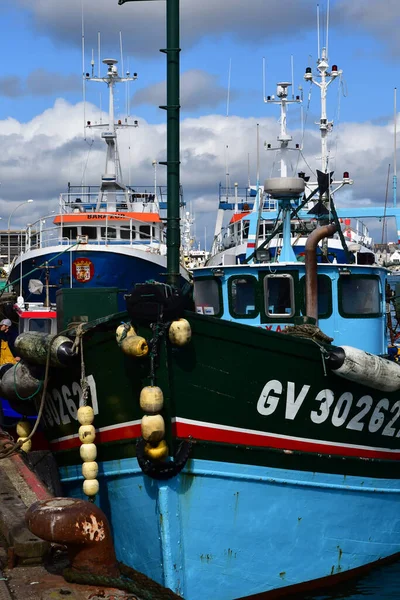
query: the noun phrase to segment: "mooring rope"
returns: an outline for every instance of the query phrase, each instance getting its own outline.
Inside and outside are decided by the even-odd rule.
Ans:
[[[122,577],[116,578],[98,575],[90,573],[83,573],[67,567],[63,572],[63,576],[68,583],[74,583],[86,585],[109,587],[123,590],[139,596],[140,600],[184,600],[168,588],[165,588],[153,580],[123,563],[119,562],[118,567]]]

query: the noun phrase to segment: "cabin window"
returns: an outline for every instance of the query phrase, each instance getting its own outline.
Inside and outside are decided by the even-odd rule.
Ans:
[[[63,237],[67,237],[70,240],[76,240],[77,236],[77,227],[65,227],[64,225],[62,232]]]
[[[234,277],[230,279],[228,284],[229,288],[229,295],[230,311],[233,317],[252,318],[258,314],[258,310],[256,307],[256,288],[257,280],[253,277]]]
[[[101,229],[101,234],[102,238],[112,239],[116,239],[116,228],[112,227],[107,227],[109,228],[103,227]]]
[[[347,317],[375,317],[381,315],[381,305],[380,282],[379,278],[375,276],[361,275],[349,275],[340,275],[338,284],[339,304],[339,311],[342,316]]]
[[[120,238],[123,240],[130,240],[130,229],[125,227],[121,227],[120,230]],[[132,239],[136,238],[135,237],[135,229],[133,226],[132,231]]]
[[[222,306],[221,297],[220,284],[218,280],[214,278],[205,278],[201,279],[195,280],[194,285],[194,298],[196,313],[215,316],[220,316]]]
[[[97,239],[97,229],[96,227],[92,227],[82,226],[81,231],[82,235],[87,236],[89,240],[93,240]]]
[[[265,310],[267,317],[282,317],[287,318],[293,316],[295,312],[294,299],[294,284],[292,276],[287,274],[275,275],[266,275],[264,280]]]
[[[51,331],[52,320],[50,319],[36,319],[32,318],[28,320],[28,331],[31,332],[37,332],[49,334]]]
[[[247,239],[249,234],[249,229],[250,221],[246,220],[245,219],[242,223],[243,239]]]
[[[318,297],[318,317],[323,319],[331,316],[332,312],[332,283],[330,278],[326,275],[317,275]],[[306,307],[305,284],[305,276],[300,280],[302,296],[301,299],[302,303],[301,311],[303,315],[306,315]]]
[[[143,225],[139,226],[139,231],[140,239],[145,239],[149,240],[151,236],[155,237],[155,228],[148,225]]]

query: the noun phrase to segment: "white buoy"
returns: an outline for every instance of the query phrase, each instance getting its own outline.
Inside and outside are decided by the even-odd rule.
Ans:
[[[78,422],[82,425],[89,425],[93,423],[94,419],[94,412],[92,407],[88,406],[82,406],[78,408],[77,415]]]
[[[95,429],[93,425],[81,425],[78,432],[81,443],[86,444],[93,443],[96,436],[96,434]]]
[[[88,462],[95,461],[97,457],[97,448],[95,444],[93,443],[86,443],[81,445],[80,450],[80,456],[82,460],[83,461]]]
[[[183,346],[189,343],[192,335],[191,328],[189,323],[186,319],[182,318],[172,322],[169,329],[168,333],[170,342],[175,345],[179,346]]]
[[[94,461],[87,461],[89,462],[84,462],[82,465],[82,475],[83,475],[85,479],[96,479],[98,474],[98,463]]]
[[[84,494],[90,497],[94,496],[98,493],[99,489],[99,483],[97,479],[85,479],[83,483],[83,490]]]
[[[16,431],[18,436],[22,437],[26,437],[30,434],[32,427],[31,429],[31,424],[26,420],[19,420],[16,426]]]
[[[140,397],[140,406],[142,410],[146,413],[150,413],[152,414],[157,413],[162,410],[164,402],[163,393],[159,387],[155,386],[146,386],[141,390]]]
[[[400,365],[394,362],[349,346],[343,346],[334,349],[330,352],[325,360],[329,368],[336,374],[348,380],[353,381],[368,387],[382,391],[389,392],[395,391],[400,389]]]
[[[32,445],[32,441],[33,440],[29,439],[25,441],[24,442],[21,446],[21,450],[22,450],[27,453],[31,451]],[[24,440],[27,438],[23,437],[19,437],[17,441],[19,442]]]
[[[165,425],[164,420],[162,416],[158,414],[159,415],[143,415],[141,422],[141,430],[143,439],[152,443],[157,443],[163,439],[165,434]]]

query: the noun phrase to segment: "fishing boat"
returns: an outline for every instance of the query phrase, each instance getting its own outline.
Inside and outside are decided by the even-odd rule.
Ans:
[[[219,186],[219,201],[213,242],[210,257],[208,261],[209,266],[230,265],[246,262],[258,244],[267,240],[266,247],[271,257],[279,256],[282,245],[282,236],[272,235],[277,221],[280,217],[280,204],[259,182],[259,126],[257,126],[257,184],[252,186],[248,176],[248,186],[240,188],[236,182],[232,188],[227,177],[225,187]],[[278,137],[279,146],[264,142],[265,150],[278,158],[279,171],[280,177],[295,176],[304,179],[306,191],[310,199],[302,207],[291,221],[290,240],[296,256],[304,258],[305,246],[308,236],[318,224],[321,217],[330,213],[327,192],[333,196],[344,186],[354,184],[348,172],[344,172],[342,180],[333,180],[323,199],[313,197],[318,187],[317,181],[310,180],[311,176],[303,172],[296,173],[297,166],[302,155],[302,143],[297,143],[291,148],[292,137],[287,130],[287,116],[290,105],[302,104],[303,95],[290,94],[290,88],[294,86],[294,81],[277,83],[276,95],[265,96],[265,82],[264,86],[264,103],[280,105],[280,131]],[[318,251],[318,261],[323,262],[328,252],[330,259],[341,263],[347,260],[346,253],[350,247],[358,246],[358,253],[367,253],[360,258],[373,262],[372,239],[364,222],[357,218],[346,217],[340,220],[340,228],[326,243],[325,251]],[[321,114],[320,121],[321,147],[321,170],[317,173],[327,173],[329,166],[329,155],[327,137],[333,131],[333,121],[327,120],[326,107],[326,93],[329,85],[342,76],[342,71],[334,64],[329,72],[328,65],[324,57],[318,61],[316,77],[313,77],[309,66],[304,77],[306,81],[319,87],[321,92]],[[231,214],[229,225],[223,227],[225,213]],[[291,164],[289,154],[298,154],[297,159]]]
[[[346,261],[317,261],[318,245],[340,229],[339,218],[380,215],[380,208],[363,209],[370,215],[333,207],[330,171],[321,172],[312,198],[302,177],[267,178],[263,186],[282,214],[273,233],[282,236],[281,254],[272,258],[259,241],[245,263],[194,268],[194,300],[178,287],[179,243],[170,243],[169,284],[150,282],[136,286],[127,298],[127,312],[116,312],[118,289],[62,289],[57,294],[59,326],[68,340],[56,338],[56,349],[68,343],[81,350],[78,364],[68,352],[50,370],[50,381],[37,402],[43,402],[46,433],[58,463],[66,495],[93,497],[110,519],[118,558],[188,600],[259,600],[332,583],[400,555],[400,520],[398,508],[400,489],[400,371],[397,350],[389,341],[386,312],[387,268],[359,260],[357,248],[344,250]],[[297,259],[291,243],[291,221],[314,196],[329,207],[307,238],[304,261]],[[20,336],[19,351],[27,368],[43,361],[52,339]],[[178,42],[171,26],[169,45],[172,69],[179,65]],[[169,92],[169,110],[176,127],[177,96]],[[26,397],[29,391],[15,372],[13,386]],[[317,66],[328,71],[327,55],[323,54]],[[400,211],[395,206],[387,211],[400,222]],[[178,195],[169,215],[176,220]],[[95,314],[103,302],[103,316]],[[6,393],[3,377],[0,391]]]
[[[50,287],[50,302],[55,303],[57,290],[63,288],[78,288],[119,287],[122,306],[124,294],[137,282],[149,279],[164,280],[166,269],[166,243],[163,217],[166,207],[166,188],[155,183],[147,187],[124,185],[117,136],[118,130],[138,127],[138,121],[128,118],[115,120],[114,95],[116,85],[133,81],[137,78],[136,73],[131,77],[129,71],[125,77],[118,74],[117,59],[106,58],[102,61],[107,70],[105,76],[94,76],[92,59],[92,74],[85,73],[85,83],[91,81],[106,84],[109,91],[109,123],[86,121],[85,126],[88,131],[98,128],[107,147],[105,166],[100,185],[69,185],[65,193],[60,194],[58,213],[43,216],[35,222],[28,225],[25,234],[24,251],[12,262],[10,279],[17,294],[26,301],[45,302],[45,279]],[[183,278],[189,278],[184,268],[180,271]],[[180,190],[180,207],[183,207],[183,198]]]

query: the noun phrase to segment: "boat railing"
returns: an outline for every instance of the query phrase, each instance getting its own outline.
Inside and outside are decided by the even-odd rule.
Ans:
[[[158,185],[152,188],[141,186],[126,186],[120,190],[101,190],[100,186],[69,186],[68,191],[64,193],[60,194],[60,212],[78,212],[122,212],[126,211],[139,212],[156,212],[167,207],[167,187]],[[180,199],[180,207],[184,206],[182,186],[179,191]]]
[[[78,243],[82,245],[87,244],[103,246],[110,245],[140,247],[157,252],[164,251],[165,239],[165,232],[159,227],[152,223],[138,225],[137,219],[131,219],[121,222],[110,220],[107,215],[102,224],[90,222],[77,226],[73,223],[63,223],[63,213],[59,224],[54,225],[53,221],[56,216],[53,214],[42,218],[33,223],[29,224],[25,232],[25,250],[30,250],[53,247],[59,245],[66,246]],[[47,225],[48,218],[52,220],[51,226]]]

